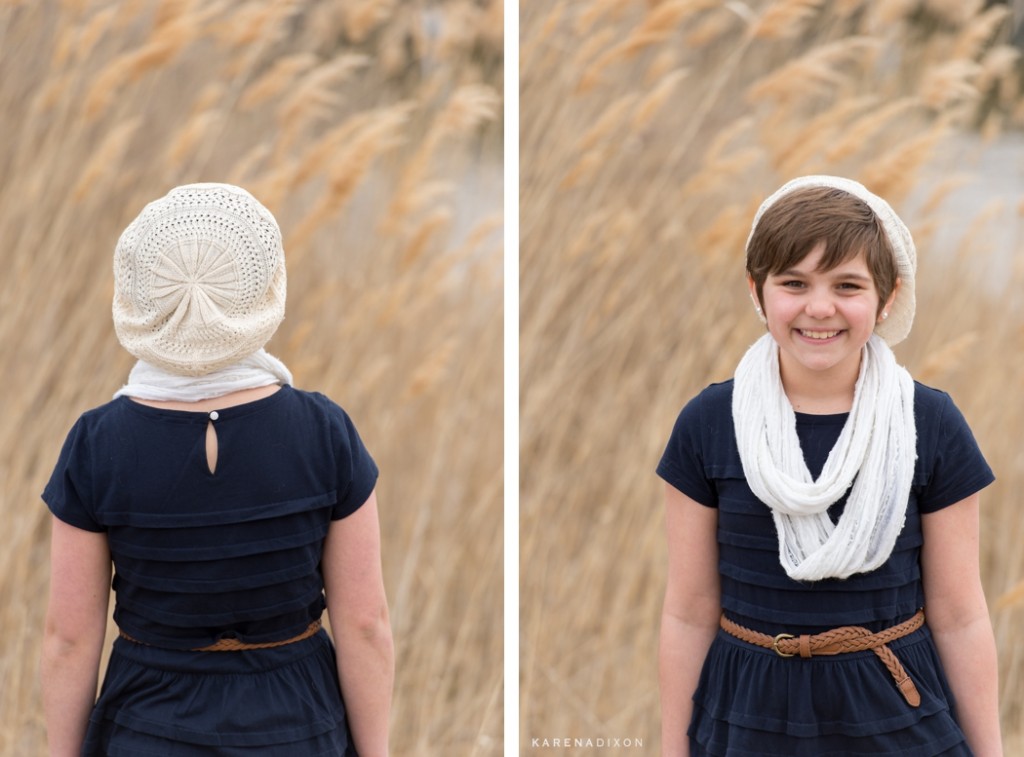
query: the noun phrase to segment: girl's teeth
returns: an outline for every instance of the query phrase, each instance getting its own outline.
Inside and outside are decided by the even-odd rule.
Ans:
[[[827,339],[833,337],[839,333],[838,331],[811,331],[801,330],[801,333],[806,337],[814,339]]]

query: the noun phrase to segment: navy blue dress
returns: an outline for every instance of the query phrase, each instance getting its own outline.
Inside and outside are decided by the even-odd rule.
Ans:
[[[758,501],[746,483],[735,440],[731,412],[733,381],[711,385],[682,409],[657,471],[664,480],[702,505],[718,508],[718,537],[722,611],[738,623],[763,633],[815,633],[848,624],[880,630],[910,618],[924,603],[919,556],[922,544],[921,515],[955,504],[995,480],[964,419],[948,395],[915,382],[917,458],[904,527],[889,560],[876,570],[846,578],[801,583],[788,577],[779,562],[777,536],[769,507]],[[955,704],[927,625],[890,645],[921,692],[922,704],[914,709],[902,698],[889,673],[872,651],[806,659],[784,657],[736,639],[720,629],[709,650],[694,696],[693,716],[688,730],[692,755],[815,757],[856,755],[918,757],[971,754],[956,719]],[[848,416],[796,414],[797,431],[809,470],[817,478]],[[835,520],[846,501],[841,500],[828,511]]]
[[[374,490],[378,471],[345,411],[324,396],[284,387],[264,399],[217,411],[218,463],[214,474],[208,469],[205,442],[209,413],[151,408],[122,397],[84,414],[70,431],[43,497],[55,516],[76,527],[107,534],[114,567],[115,621],[122,631],[142,643],[117,638],[89,727],[82,755],[264,755],[268,757],[353,754],[341,696],[334,647],[323,629],[306,640],[270,649],[223,652],[189,651],[231,637],[250,643],[267,643],[297,636],[326,608],[320,564],[324,539],[331,523],[356,511]]]

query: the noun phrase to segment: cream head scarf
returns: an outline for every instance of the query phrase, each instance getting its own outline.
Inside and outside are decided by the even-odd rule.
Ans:
[[[914,315],[914,275],[917,257],[909,231],[887,203],[856,182],[831,176],[809,176],[791,181],[763,203],[754,220],[754,228],[775,200],[799,188],[825,186],[841,189],[865,201],[879,217],[896,258],[901,284],[889,318],[879,325],[863,349],[853,407],[818,479],[813,480],[806,466],[797,433],[795,413],[783,389],[779,367],[778,346],[770,334],[763,335],[747,352],[736,370],[732,409],[737,445],[747,482],[754,494],[771,509],[778,536],[780,563],[792,579],[807,581],[847,577],[879,568],[888,558],[903,527],[916,458],[916,430],[913,408],[914,384],[908,372],[898,364],[889,346],[903,340],[909,331]],[[828,508],[848,493],[848,500],[837,524],[828,516]]]
[[[280,230],[271,213],[244,189],[226,184],[205,183],[180,186],[147,206],[122,234],[115,249],[113,317],[116,333],[122,345],[139,360],[126,385],[119,393],[147,399],[196,400],[242,389],[292,381],[286,367],[262,349],[285,315],[286,277]]]

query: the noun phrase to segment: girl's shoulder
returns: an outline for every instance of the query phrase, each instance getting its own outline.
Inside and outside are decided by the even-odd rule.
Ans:
[[[734,451],[732,410],[733,378],[723,381],[710,384],[687,402],[677,416],[670,439],[670,444],[689,446],[696,450],[717,450],[732,457]]]
[[[699,392],[697,397],[703,398],[705,402],[731,404],[734,384],[734,379],[730,377],[724,381],[712,383]]]
[[[933,440],[937,437],[944,437],[964,433],[970,434],[969,424],[949,393],[914,380],[914,416],[919,440]]]
[[[699,410],[701,414],[711,416],[724,415],[731,418],[731,410],[733,393],[734,379],[730,378],[723,381],[710,384],[703,389],[690,400],[684,408],[683,412],[690,410]]]
[[[973,434],[964,415],[950,394],[942,390],[915,381],[914,410],[919,452],[928,450],[951,441],[961,440],[965,443],[974,444]]]
[[[946,407],[950,406],[955,407],[952,397],[945,391],[929,386],[914,379],[914,390],[915,412],[940,412]]]
[[[693,430],[715,428],[724,430],[732,428],[732,401],[734,380],[731,378],[724,381],[710,384],[689,400],[677,415],[673,433],[678,435],[685,427]]]
[[[915,382],[915,417],[918,457],[916,463],[915,485],[919,510],[923,513],[930,513],[957,502],[987,486],[996,480],[963,414],[947,392]]]
[[[332,398],[321,392],[296,389],[292,389],[293,401],[296,405],[306,408],[310,412],[319,415],[324,418],[333,426],[339,425],[342,427],[349,428],[354,426],[354,422],[344,407]]]

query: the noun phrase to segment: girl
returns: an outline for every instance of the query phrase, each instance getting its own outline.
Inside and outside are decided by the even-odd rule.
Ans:
[[[286,278],[280,230],[271,214],[245,190],[220,183],[179,187],[147,207],[122,235],[115,251],[114,322],[119,340],[139,361],[113,401],[84,414],[70,432],[43,497],[52,512],[51,590],[43,644],[43,689],[50,756],[119,755],[385,755],[393,669],[393,648],[381,573],[375,484],[378,470],[345,412],[324,396],[292,389],[289,369],[262,349],[284,316]],[[119,628],[98,701],[94,703],[113,564],[114,620]],[[326,607],[339,654],[320,624]]]
[[[914,314],[915,249],[909,231],[886,202],[852,180],[811,175],[789,182],[761,204],[747,242],[746,264],[750,294],[767,331],[743,357],[732,380],[707,387],[682,410],[657,470],[666,485],[669,567],[661,630],[660,663],[664,755],[903,755],[1001,755],[996,696],[995,645],[978,571],[979,491],[994,479],[965,422],[948,395],[914,382],[889,349],[908,334]]]

